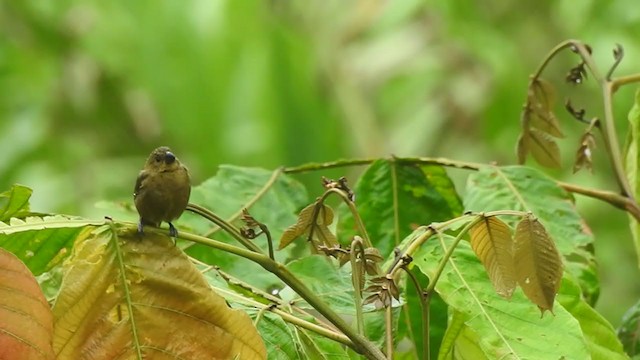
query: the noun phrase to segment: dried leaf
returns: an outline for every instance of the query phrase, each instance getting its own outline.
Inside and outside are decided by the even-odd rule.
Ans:
[[[503,222],[496,217],[485,217],[481,222],[476,225],[470,230],[471,244],[472,248],[483,264],[496,291],[500,295],[506,298],[510,298],[516,286],[516,279],[515,266],[513,260],[513,242],[509,227]]]
[[[526,162],[526,158],[529,152],[530,147],[529,144],[530,140],[530,136],[526,127],[520,135],[518,139],[516,150],[519,164],[523,164]]]
[[[563,270],[561,257],[554,243],[541,223],[534,216],[527,216],[517,225],[515,236],[514,262],[516,266],[516,275],[518,283],[522,288],[526,296],[540,308],[542,315],[546,309],[553,313],[553,303],[557,292],[560,286]]]
[[[530,136],[526,141],[528,142],[529,148],[535,160],[541,165],[552,168],[561,168],[560,151],[558,146],[555,142],[549,135],[534,128],[532,128],[526,133]]]
[[[581,144],[576,154],[576,159],[573,170],[574,174],[583,168],[587,168],[592,173],[592,154],[595,147],[595,139],[591,131],[586,131],[583,135],[581,139]]]
[[[312,234],[313,240],[316,239],[328,246],[332,246],[339,245],[334,234],[329,230],[328,226],[333,222],[334,216],[333,211],[329,206],[316,202],[302,209],[299,215],[296,223],[285,230],[280,240],[279,249],[283,249],[299,236]],[[315,224],[311,224],[316,211],[316,207],[318,207]]]

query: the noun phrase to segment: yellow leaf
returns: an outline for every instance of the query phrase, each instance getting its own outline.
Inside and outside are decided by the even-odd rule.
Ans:
[[[496,217],[484,217],[481,222],[472,227],[470,231],[471,243],[472,248],[483,264],[496,291],[500,295],[506,298],[510,298],[516,286],[516,278],[513,259],[513,242],[509,227],[503,222]]]
[[[561,168],[560,151],[558,146],[555,142],[549,135],[534,128],[533,128],[528,131],[529,136],[528,143],[532,154],[535,160],[540,164],[546,167],[555,168]]]
[[[248,315],[242,311],[229,308],[223,298],[212,291],[208,283],[180,249],[168,237],[148,232],[141,238],[130,232],[117,238],[113,230],[107,226],[95,231],[91,237],[75,244],[72,255],[66,263],[63,284],[53,309],[54,319],[54,350],[58,359],[127,359],[150,358],[195,359],[266,359],[266,347]]]
[[[515,242],[514,261],[516,268],[516,275],[518,283],[522,288],[526,296],[539,307],[542,313],[546,310],[553,312],[553,305],[556,294],[560,286],[563,270],[561,257],[554,243],[541,223],[534,216],[527,216],[518,223],[515,234]]]
[[[525,128],[518,138],[516,150],[518,161],[519,164],[523,164],[526,162],[526,158],[529,152],[529,145],[530,137],[528,133],[528,129]]]

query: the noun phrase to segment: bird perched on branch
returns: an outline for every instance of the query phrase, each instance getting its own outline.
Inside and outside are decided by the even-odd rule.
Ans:
[[[139,234],[143,234],[143,225],[158,227],[163,221],[168,223],[170,228],[169,234],[173,237],[177,237],[177,231],[171,222],[180,217],[188,203],[191,189],[188,169],[178,160],[168,147],[163,146],[155,149],[149,156],[143,169],[139,174],[134,188],[134,200],[136,208],[140,216],[138,227]]]

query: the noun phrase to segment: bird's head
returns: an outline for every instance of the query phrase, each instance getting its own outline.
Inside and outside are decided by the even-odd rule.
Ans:
[[[145,167],[147,169],[154,170],[160,172],[172,171],[177,169],[181,166],[179,161],[175,155],[171,151],[169,147],[163,146],[155,149],[150,155],[147,160]]]

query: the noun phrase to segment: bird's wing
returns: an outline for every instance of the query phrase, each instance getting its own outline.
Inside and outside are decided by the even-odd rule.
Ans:
[[[139,193],[142,188],[142,183],[144,179],[148,177],[148,173],[146,170],[142,170],[137,177],[133,195],[135,200],[136,197]]]

